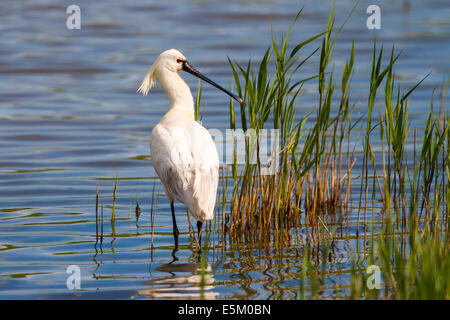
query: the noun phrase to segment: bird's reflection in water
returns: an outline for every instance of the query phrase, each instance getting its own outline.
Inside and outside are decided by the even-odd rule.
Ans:
[[[172,262],[170,263],[161,265],[155,268],[156,271],[162,272],[170,274],[169,276],[144,282],[143,284],[150,287],[147,289],[140,290],[131,298],[141,297],[143,296],[148,298],[155,299],[198,299],[202,298],[207,299],[216,299],[219,293],[213,291],[215,279],[212,273],[211,266],[207,265],[203,279],[201,273],[201,264],[191,263],[177,263]]]

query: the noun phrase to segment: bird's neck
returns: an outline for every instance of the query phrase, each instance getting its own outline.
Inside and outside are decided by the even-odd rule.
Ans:
[[[159,75],[159,81],[161,85],[164,89],[170,101],[170,109],[180,109],[184,112],[193,116],[194,116],[194,106],[193,97],[189,87],[186,83],[180,76],[177,72],[165,72]]]

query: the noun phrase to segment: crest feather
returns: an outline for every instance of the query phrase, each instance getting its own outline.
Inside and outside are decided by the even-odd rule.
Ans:
[[[156,85],[156,83],[154,73],[155,70],[154,63],[149,69],[139,88],[137,90],[138,93],[142,93],[145,97],[147,95],[150,89]]]

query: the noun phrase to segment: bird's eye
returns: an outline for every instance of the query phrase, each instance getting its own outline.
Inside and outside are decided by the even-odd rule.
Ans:
[[[181,59],[177,59],[177,63],[182,63],[184,61]]]

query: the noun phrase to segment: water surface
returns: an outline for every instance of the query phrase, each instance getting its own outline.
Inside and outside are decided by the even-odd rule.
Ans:
[[[170,48],[177,48],[199,69],[211,78],[227,87],[233,81],[226,56],[242,64],[250,58],[259,60],[270,43],[270,20],[276,36],[286,30],[298,10],[305,4],[304,14],[292,31],[291,43],[295,44],[324,30],[332,1],[226,1],[183,1],[178,3],[142,0],[105,2],[77,1],[82,11],[82,30],[69,30],[65,27],[66,7],[59,0],[38,1],[9,1],[1,3],[0,18],[0,240],[0,299],[71,298],[146,299],[210,298],[290,299],[299,297],[302,242],[295,240],[281,254],[274,250],[232,246],[221,242],[218,234],[213,234],[208,252],[206,277],[201,278],[184,205],[177,203],[180,247],[173,262],[173,244],[170,208],[152,166],[149,154],[149,137],[152,129],[167,109],[169,101],[161,89],[152,90],[147,98],[135,93],[147,69],[159,53]],[[355,72],[352,82],[352,97],[360,113],[364,114],[373,37],[389,49],[393,44],[403,52],[397,66],[397,77],[404,88],[411,87],[432,70],[431,76],[412,96],[410,110],[414,126],[423,128],[429,109],[430,92],[440,84],[449,70],[449,23],[450,9],[446,0],[410,1],[409,9],[400,1],[379,1],[382,11],[382,30],[371,31],[366,28],[366,9],[370,2],[362,1],[345,27],[335,48],[333,64],[338,76],[342,71],[354,38],[356,47]],[[346,297],[348,291],[352,254],[359,251],[360,242],[344,236],[337,243],[336,254],[321,296],[325,298]],[[205,84],[203,92],[203,124],[208,128],[226,129],[228,125],[228,99],[223,93]],[[316,83],[306,84],[296,107],[299,118],[317,105]],[[81,269],[81,290],[71,291],[66,288],[66,267],[77,264]],[[102,245],[96,235],[96,214],[95,199],[97,185],[104,216]],[[352,7],[354,1],[337,1],[337,24],[341,24]],[[301,79],[315,74],[319,57],[315,55],[296,77]],[[118,175],[116,223],[111,225],[113,185]],[[153,231],[153,249],[150,210],[152,203],[157,203],[157,214]],[[356,230],[356,215],[350,213],[348,231],[351,236]],[[194,91],[198,81],[186,73],[184,78]],[[319,46],[319,42],[307,46],[301,56],[305,56]],[[142,211],[138,221],[134,213],[137,200]]]

